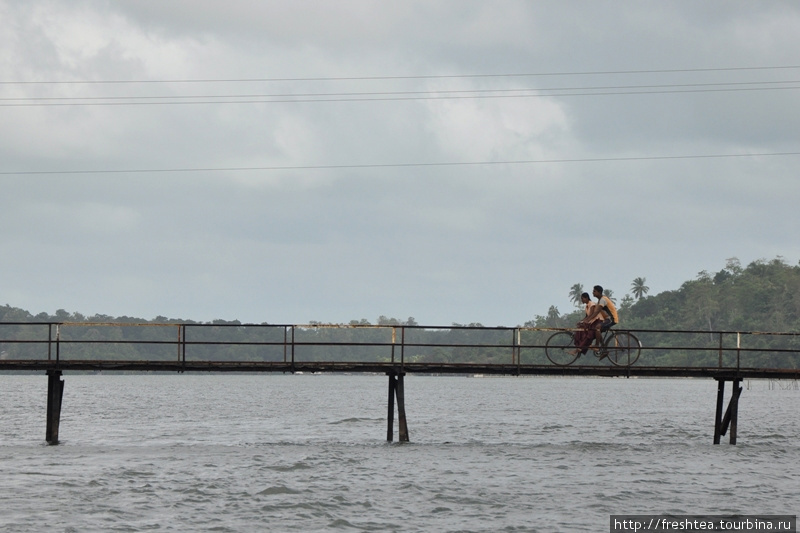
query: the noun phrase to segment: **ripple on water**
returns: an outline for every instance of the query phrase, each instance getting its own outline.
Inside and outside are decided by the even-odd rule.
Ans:
[[[604,531],[611,512],[704,513],[734,512],[788,514],[796,507],[796,466],[800,460],[800,392],[749,394],[740,406],[739,446],[711,445],[716,383],[686,380],[620,380],[407,378],[406,406],[412,443],[385,443],[386,376],[329,376],[306,379],[300,376],[67,376],[63,445],[52,447],[41,443],[41,403],[11,402],[10,431],[2,434],[0,461],[0,530],[39,531],[58,525],[61,531],[353,531]],[[0,395],[28,395],[31,381],[5,380]],[[196,405],[180,400],[202,393],[202,402]],[[317,389],[322,382],[329,393],[321,401]]]

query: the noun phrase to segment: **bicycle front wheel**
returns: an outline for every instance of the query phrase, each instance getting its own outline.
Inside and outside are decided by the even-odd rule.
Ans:
[[[574,338],[572,333],[563,331],[554,334],[548,338],[545,350],[547,358],[554,364],[560,366],[566,366],[571,364],[578,358],[578,353],[574,343]]]
[[[613,365],[626,367],[631,366],[638,360],[641,349],[641,344],[637,337],[631,333],[623,331],[615,331],[612,337],[607,341],[608,358]]]

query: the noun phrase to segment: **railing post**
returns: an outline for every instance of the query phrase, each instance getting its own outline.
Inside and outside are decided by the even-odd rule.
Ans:
[[[180,365],[182,362],[182,341],[183,333],[181,325],[178,325],[176,329],[177,329],[177,361]]]
[[[392,326],[391,335],[391,344],[392,342],[391,351],[391,363],[394,364],[395,362],[395,354],[396,332],[396,326]]]
[[[513,330],[512,331],[512,354],[511,352],[512,358],[511,363],[512,365],[516,363],[516,329],[515,329]]]
[[[284,331],[283,352],[283,362],[286,363],[287,361],[287,355],[288,333],[288,326],[284,326]]]
[[[741,341],[741,333],[737,331],[737,357],[736,366],[737,370],[740,369],[740,361]]]
[[[404,371],[404,361],[405,341],[405,334],[406,330],[405,326],[401,326],[401,371]]]
[[[295,358],[295,327],[293,324],[291,327],[291,362],[292,370],[294,370]]]
[[[185,367],[186,363],[186,338],[187,334],[186,326],[187,325],[183,324],[179,326],[179,343],[180,341],[179,350],[179,358],[183,367]]]

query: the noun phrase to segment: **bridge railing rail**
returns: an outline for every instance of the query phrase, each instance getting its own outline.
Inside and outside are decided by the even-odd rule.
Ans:
[[[402,366],[415,363],[510,365],[550,365],[543,351],[550,334],[570,328],[492,327],[476,325],[429,326],[398,324],[277,324],[202,323],[39,322],[0,322],[0,369],[15,361],[50,361],[55,363],[73,361],[171,361],[182,362],[205,361],[294,363],[316,361],[390,363]],[[800,333],[784,332],[677,330],[630,330],[642,341],[642,354],[637,366],[669,367],[762,368],[800,368]],[[576,365],[606,364],[585,356]]]

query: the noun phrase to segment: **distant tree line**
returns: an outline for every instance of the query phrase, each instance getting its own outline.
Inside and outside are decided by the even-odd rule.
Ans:
[[[302,328],[287,328],[281,325],[243,324],[237,320],[201,322],[159,316],[151,320],[126,316],[84,315],[59,309],[53,316],[43,312],[36,315],[8,305],[0,307],[0,322],[55,322],[86,323],[60,328],[61,357],[74,359],[171,360],[181,356],[178,340],[185,333],[187,359],[201,360],[280,361],[292,356],[284,342],[293,334],[295,360],[386,361],[400,358],[400,341],[406,343],[402,353],[407,362],[434,362],[511,363],[514,344],[543,346],[551,332],[523,330],[517,339],[513,330],[484,328],[480,323],[458,324],[443,328],[421,327],[412,316],[404,320],[381,315],[374,324],[363,318],[339,326],[313,321]],[[703,271],[677,289],[650,296],[645,277],[634,278],[628,293],[617,302],[620,318],[619,328],[635,330],[645,346],[640,364],[669,365],[714,365],[722,345],[727,364],[734,355],[737,335],[721,335],[717,332],[800,332],[800,265],[790,266],[781,257],[755,261],[743,268],[737,258],[728,259],[724,268],[714,273]],[[6,342],[16,340],[46,340],[55,333],[43,325],[0,325],[0,359],[36,359],[48,356],[46,344]],[[746,366],[798,367],[798,355],[784,350],[800,350],[800,336],[751,335],[745,338],[746,347],[765,350],[749,357]],[[567,295],[576,308],[562,314],[554,304],[546,311],[521,325],[527,328],[572,328],[584,316],[579,299],[585,288],[579,283],[570,287]],[[542,348],[520,350],[522,363],[546,363]],[[160,327],[102,327],[94,323],[147,324]],[[678,336],[667,332],[676,330],[697,332]],[[72,344],[68,341],[95,341],[91,344]],[[228,341],[242,343],[238,345],[217,344]],[[605,294],[613,299],[613,290],[606,289]],[[135,341],[141,344],[127,344],[114,341]],[[482,347],[456,346],[481,343]],[[699,352],[686,347],[703,347]]]
[[[620,328],[652,331],[637,333],[645,346],[662,346],[669,349],[643,352],[643,360],[665,365],[706,364],[718,355],[720,338],[716,332],[800,333],[800,265],[790,266],[781,256],[771,260],[757,260],[744,267],[736,257],[728,259],[724,268],[716,272],[700,271],[695,279],[684,282],[678,289],[650,296],[645,277],[633,279],[630,292],[617,302],[620,319]],[[795,368],[800,364],[797,355],[780,351],[800,349],[800,336],[747,335],[738,340],[744,343],[743,347],[774,351],[749,356],[748,366],[775,366]],[[556,306],[551,306],[547,315],[539,315],[525,324],[537,327],[573,327],[581,318],[584,312],[580,309],[561,314]],[[578,302],[583,288],[577,283],[569,289],[568,296],[572,302]],[[733,350],[730,345],[736,335],[723,335],[723,350],[728,358]],[[707,347],[701,355],[688,350],[675,349],[676,342],[684,346]],[[660,330],[673,330],[707,332],[680,336],[657,332]]]

